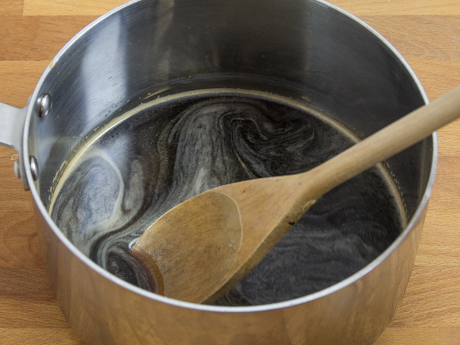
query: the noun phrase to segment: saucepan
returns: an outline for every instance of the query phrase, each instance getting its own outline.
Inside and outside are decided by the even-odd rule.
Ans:
[[[245,279],[223,298],[208,306],[180,301],[151,292],[128,249],[160,213],[200,191],[235,180],[298,172],[311,168],[429,101],[413,70],[391,44],[364,22],[335,6],[321,0],[264,1],[252,0],[215,1],[209,0],[136,0],[122,5],[90,24],[65,45],[45,70],[27,106],[21,109],[0,104],[0,143],[16,149],[20,158],[13,169],[31,194],[50,284],[63,314],[84,342],[95,344],[371,344],[386,328],[403,296],[412,269],[436,169],[437,145],[435,134],[324,196]]]

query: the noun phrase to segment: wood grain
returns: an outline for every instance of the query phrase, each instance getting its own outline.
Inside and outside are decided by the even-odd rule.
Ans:
[[[1,6],[0,9],[0,16],[9,15],[22,15],[23,11],[23,0],[2,0]]]
[[[361,19],[376,29],[382,35],[408,60],[460,60],[460,46],[458,42],[458,38],[460,33],[460,15],[450,16],[441,16],[437,15],[425,16],[392,16],[387,14],[378,16],[361,16]]]
[[[0,16],[0,31],[2,34],[0,37],[0,60],[38,61],[42,60],[46,60],[50,61],[72,36],[76,34],[85,26],[97,17],[77,16],[79,17],[52,17],[40,16],[36,17],[12,16]]]
[[[0,337],[4,344],[24,344],[47,345],[51,344],[70,345],[81,345],[85,344],[81,340],[77,338],[74,332],[71,328],[0,328]]]
[[[411,280],[411,286],[406,292],[404,299],[399,307],[398,313],[392,320],[392,327],[458,327],[460,320],[460,299],[458,295],[458,288],[460,285],[460,271],[457,265],[446,266],[444,265],[438,265],[435,269],[431,266],[422,266],[417,263],[414,268]]]
[[[460,3],[456,0],[440,0],[436,1],[436,6],[433,6],[433,1],[429,0],[420,0],[416,1],[410,0],[336,0],[331,2],[344,9],[356,15],[373,15],[385,13],[389,15],[460,15]],[[50,15],[55,16],[78,15],[101,15],[113,8],[126,2],[125,0],[101,0],[96,2],[89,0],[79,0],[75,1],[67,0],[24,0],[24,15],[31,16]]]
[[[44,327],[67,327],[66,320],[55,303],[44,273],[44,268],[1,268],[0,273],[3,279],[0,285],[1,292],[0,295],[0,323],[3,328]],[[24,279],[25,275],[29,279]]]
[[[11,217],[11,212],[0,212],[0,221],[3,230],[1,234],[0,251],[0,268],[43,268],[43,262],[39,246],[38,238],[35,225],[35,221],[31,212],[15,212],[16,217]]]
[[[415,328],[388,328],[378,340],[373,345],[385,345],[389,344],[394,345],[423,344],[458,345],[458,339],[460,339],[460,328],[443,327],[433,328],[413,327]]]
[[[128,2],[125,0],[100,0],[96,1],[86,0],[38,0],[40,1],[32,0],[24,0],[24,16],[56,16],[79,15],[95,15],[100,16],[119,5]]]
[[[460,260],[459,255],[460,233],[460,144],[460,124],[457,122],[439,131],[439,162],[437,176],[414,269],[404,298],[392,322],[375,344],[380,345],[429,345],[433,344],[454,345],[460,344]],[[0,148],[0,344],[83,344],[65,320],[52,297],[47,285],[32,214],[29,193],[22,191],[21,183],[13,175],[12,149]],[[91,1],[87,0],[0,0],[0,101],[17,106],[24,106],[43,70],[53,57],[72,36],[97,17],[124,1],[114,0]],[[332,0],[332,2],[359,16],[377,30],[397,48],[411,65],[423,84],[430,98],[434,99],[460,83],[460,1],[453,0]]]
[[[41,75],[49,63],[49,60],[39,61],[16,61],[0,61],[0,79],[2,82],[0,85],[0,102],[6,103],[18,107],[26,106],[30,93],[31,95]],[[18,92],[19,89],[22,92]]]
[[[344,9],[358,16],[372,15],[372,16],[384,14],[394,16],[403,15],[420,16],[429,15],[427,16],[440,15],[446,16],[460,14],[460,3],[456,0],[439,0],[435,1],[431,0],[370,0],[332,0],[331,2]]]

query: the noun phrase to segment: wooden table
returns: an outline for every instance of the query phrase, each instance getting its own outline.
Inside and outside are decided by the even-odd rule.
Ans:
[[[379,345],[396,344],[449,344],[460,345],[460,120],[439,131],[439,167],[422,238],[412,275],[404,298],[392,322],[375,344]],[[14,151],[0,146],[0,344],[82,344],[61,313],[49,289],[46,279],[31,207],[30,194],[23,191],[20,181],[13,174]],[[120,0],[0,0],[0,101],[14,106],[24,106],[44,69],[62,46],[81,29],[100,15],[124,2]],[[360,17],[384,35],[405,57],[415,70],[431,99],[460,84],[460,0],[333,0],[332,2]]]

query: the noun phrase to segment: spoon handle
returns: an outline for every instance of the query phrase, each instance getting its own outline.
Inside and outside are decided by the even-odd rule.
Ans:
[[[315,177],[313,194],[319,197],[328,191],[385,159],[389,158],[432,134],[433,132],[460,117],[460,85],[427,105],[421,107],[358,143],[350,148],[309,172]],[[313,191],[309,190],[305,198],[311,199]],[[301,179],[303,174],[298,174]]]

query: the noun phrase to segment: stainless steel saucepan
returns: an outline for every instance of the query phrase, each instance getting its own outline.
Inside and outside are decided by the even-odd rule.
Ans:
[[[0,104],[0,143],[15,149],[20,157],[14,170],[32,196],[48,275],[58,304],[76,333],[89,344],[371,344],[384,331],[404,294],[415,257],[436,168],[437,146],[435,135],[404,151],[386,162],[399,191],[407,221],[399,235],[376,257],[363,267],[344,279],[318,291],[291,299],[267,304],[236,306],[191,304],[163,297],[129,283],[103,268],[58,227],[49,213],[53,194],[73,155],[118,116],[157,99],[175,99],[175,95],[186,93],[197,95],[202,90],[228,90],[233,98],[249,89],[254,93],[291,101],[328,116],[334,122],[339,123],[362,139],[429,101],[417,77],[402,56],[379,34],[359,19],[322,0],[263,1],[251,0],[218,1],[208,0],[136,0],[116,8],[88,26],[72,39],[56,56],[43,74],[26,107],[21,109]]]

